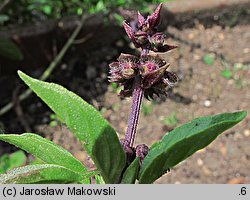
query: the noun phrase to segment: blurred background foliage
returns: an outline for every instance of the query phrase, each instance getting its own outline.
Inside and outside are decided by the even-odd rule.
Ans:
[[[22,166],[26,164],[27,158],[25,154],[22,150],[19,150],[11,154],[4,154],[1,156],[0,157],[0,174],[2,174],[14,168]]]
[[[150,12],[151,10],[149,7],[150,4],[156,4],[160,2],[167,2],[162,0],[0,0],[4,3],[0,7],[0,26],[11,24],[21,24],[29,22],[33,22],[42,21],[48,19],[59,19],[63,17],[75,15],[81,15],[84,13],[91,14],[100,12],[107,15],[112,13],[116,13],[117,9],[121,8],[126,9],[132,9],[134,10],[139,9],[143,12]],[[122,19],[120,15],[114,14],[114,16],[118,21]]]

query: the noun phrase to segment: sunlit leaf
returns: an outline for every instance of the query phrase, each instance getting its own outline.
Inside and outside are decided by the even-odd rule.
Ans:
[[[125,165],[125,154],[115,131],[96,109],[87,103],[78,96],[59,85],[52,83],[43,82],[30,77],[19,71],[19,75],[26,84],[49,106],[56,114],[60,119],[64,121],[71,130],[81,142],[88,153],[92,158],[106,183],[114,183],[118,180]]]
[[[212,116],[202,117],[192,120],[192,121],[177,128],[165,135],[161,141],[154,145],[150,150],[148,154],[143,161],[140,173],[140,183],[152,183],[162,175],[170,168],[176,165],[200,149],[204,148],[214,140],[219,134],[235,125],[245,118],[247,114],[244,110],[239,112],[231,113],[226,113]]]
[[[69,169],[62,166],[50,164],[42,164],[38,165],[29,165],[22,167],[13,169],[5,174],[0,175],[0,184],[8,184],[13,183],[17,184],[36,183],[76,183],[87,177],[89,172],[85,172],[85,174],[75,173],[77,172],[72,171]]]
[[[124,184],[134,184],[138,176],[139,172],[140,163],[139,162],[139,157],[137,157],[130,165],[126,170],[124,173],[121,183]]]
[[[30,153],[43,161],[48,164],[55,164],[63,166],[77,172],[83,172],[88,170],[81,164],[81,162],[74,157],[68,151],[52,142],[38,135],[30,133],[26,133],[24,134],[19,135],[13,134],[1,134],[0,136],[0,140],[10,143]]]

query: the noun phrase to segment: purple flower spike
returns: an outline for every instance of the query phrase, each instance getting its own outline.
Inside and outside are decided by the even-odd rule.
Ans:
[[[158,56],[149,55],[138,57],[128,54],[121,54],[118,59],[118,62],[114,62],[110,64],[110,77],[109,75],[110,82],[116,82],[120,84],[123,88],[119,95],[122,97],[128,97],[132,95],[134,80],[136,76],[141,76],[141,82],[140,87],[145,90],[145,94],[146,98],[148,97],[152,98],[156,95],[167,95],[166,90],[170,87],[174,86],[178,79],[176,75],[172,72],[168,72],[167,69],[169,67],[169,63],[162,59]]]
[[[127,156],[127,166],[129,166],[136,156],[140,158],[140,163],[141,165],[149,150],[149,149],[145,144],[139,145],[135,149],[133,145],[135,139],[143,97],[148,99],[152,99],[156,96],[167,95],[167,90],[174,85],[178,80],[177,76],[172,72],[167,71],[169,64],[158,56],[150,55],[150,51],[159,52],[166,52],[177,47],[172,45],[165,44],[165,36],[163,33],[157,32],[157,27],[160,22],[160,13],[162,6],[162,2],[156,9],[153,14],[149,15],[146,19],[138,10],[137,17],[137,25],[130,26],[125,20],[123,23],[124,29],[136,48],[141,48],[141,53],[140,57],[127,54],[121,54],[117,60],[117,61],[110,64],[110,73],[109,80],[112,82],[116,82],[123,87],[119,95],[122,97],[128,97],[132,96],[132,104],[131,111],[128,122],[128,126],[125,139],[122,143]]]
[[[135,46],[136,48],[140,48],[150,50],[156,52],[166,52],[177,47],[177,46],[170,45],[164,44],[165,38],[166,36],[162,33],[157,33],[157,25],[159,24],[160,20],[160,13],[162,6],[162,2],[156,9],[154,13],[150,15],[145,19],[142,14],[138,11],[137,16],[137,27],[139,28],[135,28],[135,31],[125,20],[123,23],[124,28],[128,36],[131,40]]]

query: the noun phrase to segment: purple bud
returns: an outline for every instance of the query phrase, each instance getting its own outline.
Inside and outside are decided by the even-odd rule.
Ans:
[[[132,40],[134,39],[134,30],[131,28],[132,27],[128,25],[126,21],[123,21],[123,26],[129,38]]]
[[[134,40],[136,44],[134,45],[136,46],[140,46],[140,48],[142,44],[143,45],[148,42],[148,34],[142,31],[139,31],[135,33],[134,38],[135,38]]]
[[[148,89],[149,88],[161,80],[165,73],[169,65],[170,64],[166,65],[165,66],[153,71],[148,73],[143,77],[142,86],[144,89]]]
[[[118,59],[118,62],[114,62],[109,65],[110,67],[110,74],[109,78],[111,82],[122,82],[128,79],[134,78],[136,74],[135,71],[138,67],[139,58],[135,56],[128,54],[121,54]]]
[[[155,33],[151,38],[150,36],[151,49],[152,51],[157,52],[166,52],[173,49],[177,48],[177,46],[164,44],[165,38],[166,36],[162,33]]]
[[[123,54],[123,53],[119,56],[118,60],[120,64],[124,64],[123,68],[124,67],[126,69],[130,68],[134,69],[138,68],[138,66],[139,58],[136,56],[128,54]]]
[[[149,24],[150,29],[152,30],[159,24],[160,20],[160,12],[162,7],[162,3],[159,4],[159,5],[154,12],[154,13],[147,17],[147,20]]]
[[[177,83],[178,79],[178,78],[175,73],[166,71],[162,80],[164,81],[162,82],[170,87],[172,87]]]
[[[143,56],[141,59],[140,66],[141,74],[144,75],[148,73],[153,71],[154,70],[158,69],[166,64],[166,61],[162,59],[158,56],[146,55],[148,56]]]
[[[149,151],[149,147],[145,144],[139,144],[141,145],[137,145],[136,148],[136,156],[140,158],[140,162],[142,165],[142,162],[148,153]]]
[[[166,36],[162,33],[157,33],[153,35],[150,39],[152,45],[156,48],[160,46],[163,46],[164,42]]]
[[[158,47],[152,50],[155,52],[157,52],[162,53],[167,52],[178,47],[179,46],[172,45],[168,45],[166,44],[162,46],[158,46]]]
[[[144,25],[145,21],[145,19],[139,11],[138,12],[137,14],[138,18],[138,27],[139,29]]]

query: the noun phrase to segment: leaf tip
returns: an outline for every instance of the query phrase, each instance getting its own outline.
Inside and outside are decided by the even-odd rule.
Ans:
[[[239,119],[240,121],[244,119],[247,115],[248,114],[247,111],[243,110],[238,112],[240,115],[239,114]]]
[[[25,76],[27,76],[25,73],[20,70],[18,70],[17,73],[19,77],[23,80]]]

